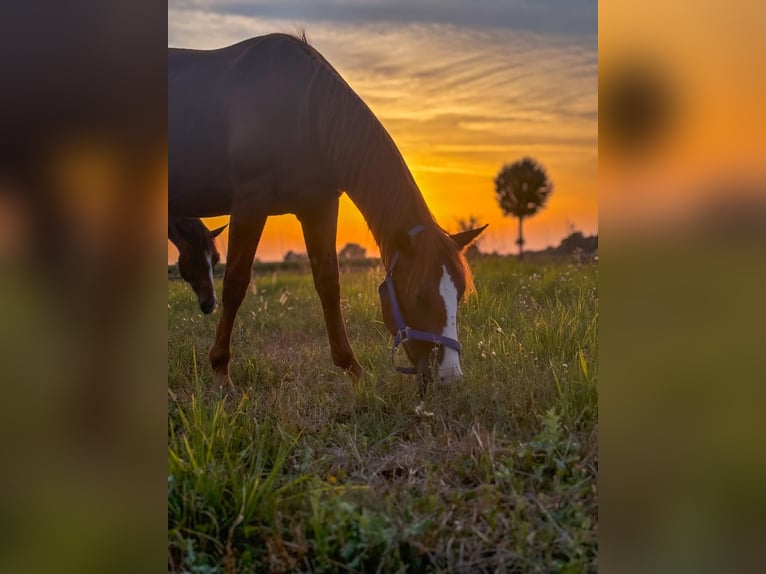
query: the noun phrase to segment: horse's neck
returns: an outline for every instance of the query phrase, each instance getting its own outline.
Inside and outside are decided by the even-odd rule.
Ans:
[[[327,65],[323,67],[328,74],[322,76],[332,97],[324,97],[319,118],[319,141],[326,149],[335,177],[363,215],[381,251],[384,261],[392,254],[396,236],[401,231],[407,232],[416,225],[435,226],[433,218],[399,150],[381,122],[361,99],[345,82],[331,66]]]
[[[376,166],[361,171],[346,191],[348,195],[363,215],[369,227],[385,261],[396,251],[394,243],[398,233],[407,232],[417,225],[423,225],[427,228],[434,227],[435,223],[426,205],[422,195],[396,148],[376,158]]]

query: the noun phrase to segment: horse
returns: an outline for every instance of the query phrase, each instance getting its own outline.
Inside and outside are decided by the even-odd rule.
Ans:
[[[215,244],[215,238],[227,227],[225,225],[211,231],[197,218],[189,218],[169,216],[168,221],[168,237],[179,251],[178,267],[181,277],[190,284],[198,299],[199,307],[204,314],[210,314],[215,309],[217,302],[214,286],[213,275],[214,268],[220,262],[220,255]]]
[[[394,339],[392,350],[401,344],[412,366],[402,371],[417,374],[422,387],[436,376],[446,384],[462,378],[457,337],[457,305],[473,288],[472,274],[462,252],[487,226],[450,235],[437,224],[399,150],[379,120],[325,58],[303,38],[271,33],[216,50],[168,49],[168,213],[180,218],[229,215],[229,243],[223,285],[221,312],[209,357],[215,387],[234,390],[229,371],[233,322],[249,286],[255,253],[268,216],[294,213],[301,224],[315,287],[321,301],[333,363],[358,378],[364,373],[349,343],[341,308],[336,240],[339,198],[344,191],[361,212],[379,248],[387,273],[379,291],[384,322]],[[210,271],[210,261],[188,277],[193,280]]]

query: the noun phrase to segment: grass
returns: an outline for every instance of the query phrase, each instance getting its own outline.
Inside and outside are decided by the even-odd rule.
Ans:
[[[212,393],[207,355],[217,318],[200,316],[192,291],[180,281],[169,280],[168,570],[194,573],[233,572],[593,572],[597,563],[597,266],[487,258],[474,263],[478,294],[463,304],[458,320],[465,382],[451,388],[432,388],[421,401],[413,378],[394,373],[388,348],[389,337],[380,321],[376,287],[383,275],[379,269],[357,269],[342,275],[343,304],[350,339],[360,361],[373,377],[356,382],[332,366],[319,303],[309,274],[278,272],[257,276],[235,323],[232,380],[245,392],[237,402]]]

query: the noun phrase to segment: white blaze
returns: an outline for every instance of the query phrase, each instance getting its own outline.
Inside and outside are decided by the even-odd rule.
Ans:
[[[457,289],[452,279],[445,266],[443,266],[443,274],[440,281],[439,290],[440,294],[444,301],[447,319],[441,335],[456,340],[457,340],[457,308],[458,298]],[[463,374],[460,366],[459,353],[454,349],[443,346],[444,353],[442,361],[439,366],[439,377],[441,381],[447,383],[454,382],[460,379]]]
[[[208,266],[209,277],[212,293],[213,302],[217,304],[217,299],[215,291],[214,280],[213,266],[212,257],[212,253],[206,252],[206,258]]]
[[[213,285],[214,281],[213,273],[212,254],[208,252],[205,255],[207,263],[209,275],[209,277],[211,285]]]

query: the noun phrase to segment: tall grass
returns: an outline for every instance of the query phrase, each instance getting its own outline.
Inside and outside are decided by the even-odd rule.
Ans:
[[[240,312],[234,333],[233,379],[243,393],[239,400],[221,398],[212,393],[206,357],[216,318],[199,316],[191,290],[178,281],[169,281],[169,412],[168,537],[170,569],[179,572],[496,572],[594,572],[597,558],[597,266],[523,262],[501,258],[481,260],[474,264],[478,293],[463,305],[458,319],[465,381],[451,388],[433,387],[421,401],[415,381],[392,370],[387,334],[380,321],[376,287],[383,273],[374,269],[359,269],[342,275],[343,306],[353,347],[371,377],[357,382],[332,367],[320,307],[310,276],[292,272],[258,276]]]

